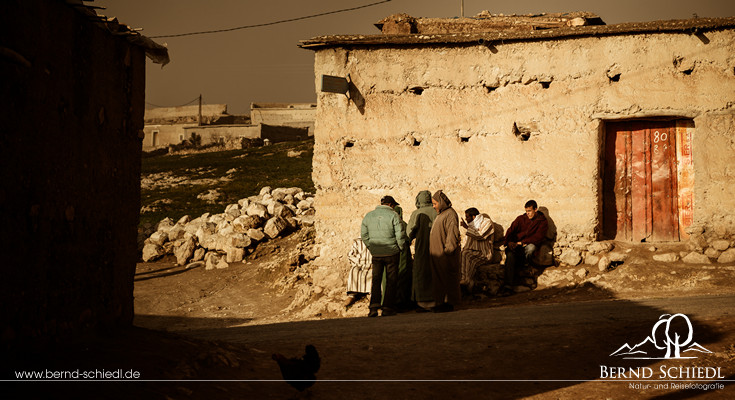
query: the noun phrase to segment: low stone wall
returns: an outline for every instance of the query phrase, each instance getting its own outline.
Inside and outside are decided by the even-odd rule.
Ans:
[[[313,134],[316,112],[316,104],[308,103],[297,103],[293,104],[285,103],[253,103],[251,106],[251,116],[253,124],[260,124],[306,128],[309,134]]]
[[[296,141],[308,139],[308,128],[304,127],[281,126],[261,124],[261,131],[260,136],[263,140],[267,139],[272,143],[288,141]]]
[[[264,145],[264,141],[259,138],[252,139],[244,138],[226,138],[218,142],[196,147],[190,146],[178,145],[168,146],[167,152],[162,154],[181,155],[187,154],[206,153],[233,150],[245,149],[255,147],[259,147]]]
[[[680,260],[686,263],[695,264],[707,264],[714,263],[725,264],[735,261],[735,229],[729,228],[723,224],[714,224],[720,229],[706,230],[701,227],[692,228],[689,242],[683,242],[682,245],[686,245],[687,251],[670,252],[655,255],[653,260],[660,261],[675,262]],[[580,238],[576,235],[564,235],[554,245],[554,256],[556,265],[576,266],[581,264],[592,265],[597,265],[601,271],[609,267],[611,262],[623,261],[620,256],[610,252],[614,247],[613,241],[595,241],[584,238]],[[657,251],[659,244],[651,243],[648,247]]]
[[[709,260],[715,260],[719,263],[729,263],[735,261],[735,215],[729,215],[717,219],[708,227],[698,225],[690,229],[690,236],[689,247],[691,251],[690,259],[695,259],[704,260],[704,257]]]

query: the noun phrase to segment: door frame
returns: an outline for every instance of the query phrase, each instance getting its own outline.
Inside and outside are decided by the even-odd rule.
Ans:
[[[616,144],[608,143],[611,124],[624,123],[639,123],[672,122],[674,126],[670,129],[675,135],[675,153],[671,155],[676,157],[673,163],[672,174],[678,183],[675,192],[676,200],[672,205],[675,215],[678,220],[678,242],[688,239],[687,228],[691,226],[693,221],[694,198],[693,194],[694,184],[693,154],[694,122],[691,118],[677,117],[649,117],[642,118],[603,120],[600,126],[600,161],[599,165],[600,181],[600,194],[599,237],[603,240],[613,239],[633,242],[633,237],[623,238],[617,233],[617,207],[613,198],[613,209],[616,214],[613,219],[611,215],[610,196],[611,184],[614,193],[615,182],[609,182],[610,177],[605,176],[608,165],[608,146]],[[632,213],[632,205],[628,204],[630,209]],[[614,228],[609,225],[615,224]]]

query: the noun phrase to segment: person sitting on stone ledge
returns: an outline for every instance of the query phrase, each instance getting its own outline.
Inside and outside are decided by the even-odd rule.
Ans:
[[[492,259],[493,251],[494,223],[487,214],[480,214],[477,208],[472,207],[465,211],[465,219],[461,219],[460,226],[466,229],[462,244],[461,257],[461,269],[460,284],[472,292],[475,284],[475,273],[478,266],[489,263]]]
[[[539,248],[547,233],[548,227],[548,222],[544,214],[538,210],[537,204],[535,200],[528,200],[525,205],[525,213],[516,218],[506,232],[504,243],[506,256],[505,267],[505,282],[500,294],[506,295],[515,292],[514,288],[518,274],[522,268],[528,267],[534,254]]]

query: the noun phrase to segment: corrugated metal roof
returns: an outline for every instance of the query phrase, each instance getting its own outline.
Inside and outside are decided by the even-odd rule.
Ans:
[[[625,23],[610,25],[602,25],[557,27],[549,29],[536,29],[520,30],[516,29],[469,33],[429,34],[407,34],[387,35],[383,34],[371,35],[340,35],[322,36],[300,41],[299,47],[315,50],[326,47],[379,46],[416,46],[441,44],[448,45],[457,45],[477,43],[493,43],[528,41],[572,39],[580,37],[628,35],[655,33],[672,33],[677,32],[692,33],[730,29],[735,28],[735,16],[725,18],[696,18],[684,20],[673,20]]]

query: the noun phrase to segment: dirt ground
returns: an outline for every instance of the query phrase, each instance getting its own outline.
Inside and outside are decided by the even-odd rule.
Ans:
[[[243,262],[224,269],[187,268],[175,265],[175,259],[139,264],[135,277],[135,328],[122,332],[109,332],[36,355],[24,355],[12,365],[60,370],[76,369],[138,370],[142,376],[137,381],[41,382],[32,387],[19,381],[8,384],[8,392],[22,399],[35,394],[67,398],[150,398],[154,399],[255,398],[289,399],[398,398],[432,399],[460,394],[469,398],[596,399],[658,398],[656,399],[735,398],[735,268],[708,268],[708,276],[702,279],[703,267],[672,263],[664,271],[650,262],[646,247],[634,247],[629,253],[629,271],[610,272],[606,286],[585,284],[561,288],[540,288],[508,297],[466,296],[459,311],[439,314],[410,312],[386,318],[335,318],[329,315],[314,315],[308,320],[294,321],[294,312],[286,312],[303,280],[303,242],[308,232],[299,232],[263,245]],[[692,360],[623,360],[609,355],[624,343],[637,343],[651,333],[651,328],[661,314],[685,313],[692,318],[697,342],[713,352]],[[314,387],[300,393],[286,384],[270,354],[279,352],[291,357],[301,355],[305,344],[314,344],[322,356],[322,367]],[[718,368],[723,388],[704,389],[679,386],[680,381],[657,379],[660,369],[678,367]],[[650,381],[638,382],[625,379],[602,379],[601,367],[649,368],[655,374]]]
[[[203,266],[189,269],[176,265],[176,257],[170,256],[156,262],[138,264],[135,277],[135,325],[155,330],[176,331],[289,321],[289,315],[281,312],[293,301],[294,290],[285,290],[294,284],[289,281],[299,264],[299,253],[296,248],[303,238],[303,231],[286,237],[262,244],[241,263],[234,263],[227,269],[205,270]]]

